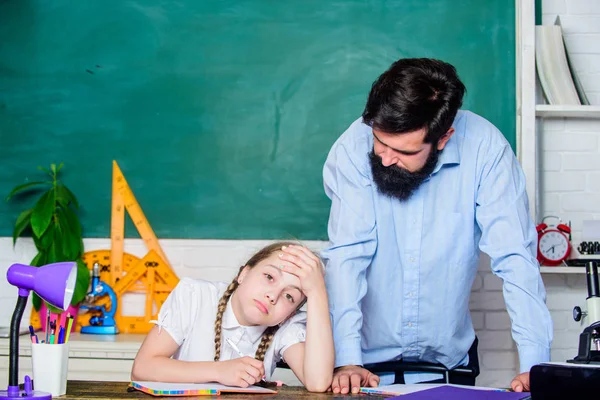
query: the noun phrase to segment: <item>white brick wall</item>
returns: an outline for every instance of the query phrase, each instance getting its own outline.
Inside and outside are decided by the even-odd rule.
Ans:
[[[580,119],[558,118],[539,121],[542,125],[539,131],[540,151],[540,191],[541,215],[555,215],[572,223],[574,248],[581,242],[582,220],[600,219],[600,119]],[[546,24],[553,24],[556,16],[560,15],[569,54],[591,104],[600,106],[600,0],[544,0],[542,22]],[[551,355],[553,361],[565,361],[577,353],[578,337],[585,325],[572,321],[573,306],[578,305],[585,309],[587,289],[584,275],[544,274],[543,278],[547,289],[547,303],[554,321],[554,338]]]

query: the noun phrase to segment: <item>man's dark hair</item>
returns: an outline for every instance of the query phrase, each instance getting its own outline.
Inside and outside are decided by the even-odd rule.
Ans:
[[[462,106],[462,101],[466,88],[459,78],[455,69],[452,65],[435,59],[419,58],[405,58],[397,61],[373,83],[364,111],[362,115],[364,123],[375,129],[388,133],[405,133],[426,128],[425,143],[436,143],[451,127],[458,110]]]

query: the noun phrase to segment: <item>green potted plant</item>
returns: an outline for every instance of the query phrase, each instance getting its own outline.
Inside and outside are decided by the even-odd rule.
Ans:
[[[74,308],[69,311],[75,318],[78,305],[86,296],[88,290],[90,277],[89,271],[82,259],[83,251],[83,243],[81,223],[75,211],[80,206],[74,194],[59,180],[58,175],[64,164],[59,165],[51,164],[49,169],[38,166],[38,169],[48,175],[49,179],[26,183],[16,186],[8,195],[7,200],[18,197],[23,200],[38,193],[34,206],[21,212],[16,221],[13,232],[13,247],[20,235],[31,235],[38,253],[29,263],[34,266],[39,266],[51,263],[65,261],[77,261],[77,279],[71,304]],[[42,299],[33,294],[33,306],[38,312],[42,307]],[[53,312],[61,312],[52,306],[45,304]],[[45,326],[45,317],[42,313],[39,318]]]

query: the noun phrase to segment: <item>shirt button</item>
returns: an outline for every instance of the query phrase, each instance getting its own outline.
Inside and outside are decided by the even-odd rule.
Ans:
[[[415,260],[415,258],[414,257],[410,257],[409,260],[410,262],[414,262]]]
[[[415,219],[417,218],[413,219],[413,224],[417,224],[417,219]]]
[[[412,322],[408,322],[407,325],[407,327],[412,327]]]

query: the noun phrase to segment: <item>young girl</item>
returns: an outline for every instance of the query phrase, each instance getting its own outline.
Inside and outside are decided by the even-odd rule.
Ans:
[[[240,270],[233,282],[229,284],[183,278],[164,303],[160,311],[157,325],[149,332],[134,361],[131,380],[148,381],[204,383],[215,382],[232,386],[247,387],[271,376],[278,360],[283,359],[309,391],[321,392],[327,390],[331,383],[334,364],[334,349],[325,283],[320,259],[305,247],[285,242],[268,245],[252,257]],[[305,302],[306,312],[299,310]]]

